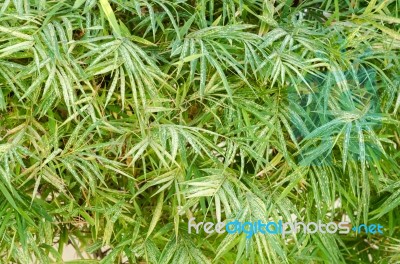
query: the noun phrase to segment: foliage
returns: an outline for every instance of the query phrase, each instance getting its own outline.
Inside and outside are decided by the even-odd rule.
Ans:
[[[102,263],[361,263],[369,262],[392,263],[399,261],[400,191],[399,148],[400,64],[399,1],[318,0],[312,1],[258,0],[195,1],[137,0],[4,0],[0,6],[0,260],[5,263],[61,262],[64,246],[70,243],[80,252],[91,252]],[[279,236],[259,235],[247,240],[244,235],[188,234],[188,218],[217,222],[235,218],[250,221],[274,219],[291,220],[293,215],[305,222],[315,221],[340,221],[345,214],[353,225],[379,223],[384,226],[384,234],[331,235],[299,233],[284,239]]]

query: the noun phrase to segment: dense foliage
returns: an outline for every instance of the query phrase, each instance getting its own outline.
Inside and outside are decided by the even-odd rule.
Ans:
[[[143,0],[3,0],[0,4],[0,258],[2,263],[61,262],[64,247],[70,243],[81,253],[87,252],[103,263],[393,263],[400,261],[400,197],[399,148],[400,64],[399,1],[319,0],[310,1],[260,0],[193,1]],[[384,226],[384,234],[299,234],[286,237],[258,234],[249,239],[243,234],[188,234],[188,220],[194,216],[197,222],[236,219],[251,221],[274,219],[331,222],[348,218],[352,225],[378,223]]]

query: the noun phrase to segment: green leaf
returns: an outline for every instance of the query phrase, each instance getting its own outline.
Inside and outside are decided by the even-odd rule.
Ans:
[[[104,13],[105,14],[110,25],[113,30],[113,31],[117,36],[121,36],[121,30],[116,18],[113,10],[108,0],[99,0],[101,8]]]
[[[147,238],[150,236],[154,229],[161,216],[162,212],[162,209],[164,201],[164,192],[161,192],[159,195],[157,202],[157,204],[153,213],[153,216],[151,222],[150,222],[146,237]]]

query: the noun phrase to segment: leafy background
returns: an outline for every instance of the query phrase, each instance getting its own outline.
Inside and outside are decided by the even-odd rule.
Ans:
[[[2,263],[38,263],[61,262],[65,245],[72,244],[79,254],[90,253],[93,259],[84,261],[90,263],[310,263],[395,263],[400,261],[399,214],[400,197],[399,164],[400,49],[399,16],[400,1],[318,0],[311,1],[257,0],[195,1],[137,0],[3,0],[0,4],[0,257]],[[299,234],[287,237],[259,235],[247,240],[244,235],[188,234],[187,223],[192,216],[201,221],[245,220],[249,221],[274,219],[329,222],[347,219],[352,225],[378,223],[384,225],[384,234]]]

